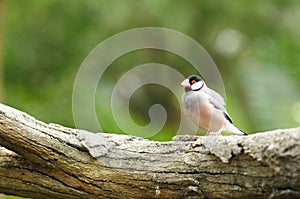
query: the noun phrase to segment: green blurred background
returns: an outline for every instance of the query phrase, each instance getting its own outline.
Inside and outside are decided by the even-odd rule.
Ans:
[[[279,128],[299,127],[300,121],[300,2],[296,0],[236,1],[188,1],[170,0],[132,1],[75,0],[0,0],[0,90],[1,102],[26,112],[43,121],[74,127],[72,112],[72,90],[75,77],[81,63],[91,50],[102,41],[115,34],[133,28],[151,26],[167,28],[182,32],[196,40],[206,49],[217,65],[222,75],[226,90],[227,108],[237,126],[247,132],[251,133]],[[176,130],[180,116],[179,105],[172,93],[165,88],[150,85],[138,92],[131,100],[131,113],[136,122],[142,125],[149,123],[148,108],[154,103],[162,103],[168,112],[167,124],[160,133],[149,139],[162,140],[170,140]],[[174,54],[157,50],[140,50],[125,55],[116,60],[105,74],[104,88],[112,85],[130,68],[143,63],[156,62],[171,66],[186,76],[195,72],[187,62]],[[112,118],[111,110],[101,106],[101,100],[97,100],[97,112],[105,132],[122,133]],[[110,92],[102,89],[100,95],[105,95]]]

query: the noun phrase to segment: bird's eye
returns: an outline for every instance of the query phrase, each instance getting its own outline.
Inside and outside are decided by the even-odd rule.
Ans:
[[[192,80],[191,83],[192,84],[196,83],[196,80]]]

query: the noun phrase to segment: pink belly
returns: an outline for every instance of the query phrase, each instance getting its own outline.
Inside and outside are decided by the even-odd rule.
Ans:
[[[214,109],[212,105],[208,103],[204,103],[206,104],[201,104],[198,108],[192,111],[187,111],[187,113],[186,113],[191,119],[195,125],[204,130],[206,130],[210,132],[216,132],[222,128],[225,124],[225,120],[223,114],[218,110]]]

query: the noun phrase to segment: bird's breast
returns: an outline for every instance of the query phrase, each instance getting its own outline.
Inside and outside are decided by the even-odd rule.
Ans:
[[[196,95],[187,93],[183,96],[184,110],[186,114],[199,128],[210,131],[216,131],[220,129],[224,124],[224,118],[221,110],[216,110],[209,102],[208,98],[204,95]]]
[[[189,92],[185,92],[182,99],[184,107],[185,110],[194,109],[198,107],[200,105],[206,102],[208,102],[208,98],[207,94],[204,93],[200,91],[195,92],[191,91]]]

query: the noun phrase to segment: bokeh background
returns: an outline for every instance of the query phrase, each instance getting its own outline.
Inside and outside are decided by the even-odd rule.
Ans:
[[[221,72],[226,90],[227,108],[237,126],[247,132],[252,133],[281,128],[300,126],[300,2],[296,0],[236,1],[214,1],[142,0],[138,1],[82,0],[71,1],[63,0],[0,0],[0,94],[1,102],[26,112],[43,121],[74,127],[72,112],[72,90],[75,77],[81,63],[91,50],[102,41],[115,34],[132,28],[152,26],[167,28],[182,32],[199,42],[207,51],[213,59]],[[104,80],[101,84],[102,88],[96,106],[103,130],[107,132],[122,133],[112,118],[111,110],[101,104],[101,95],[109,95],[111,87],[125,72],[137,65],[152,62],[162,63],[171,66],[186,76],[196,72],[185,60],[171,53],[149,49],[129,53],[117,59],[105,73]],[[160,133],[149,139],[160,140],[170,140],[176,130],[180,116],[179,103],[168,89],[150,85],[138,91],[132,98],[130,107],[133,119],[140,125],[145,125],[149,122],[148,109],[153,103],[163,104],[168,112],[167,124]]]

